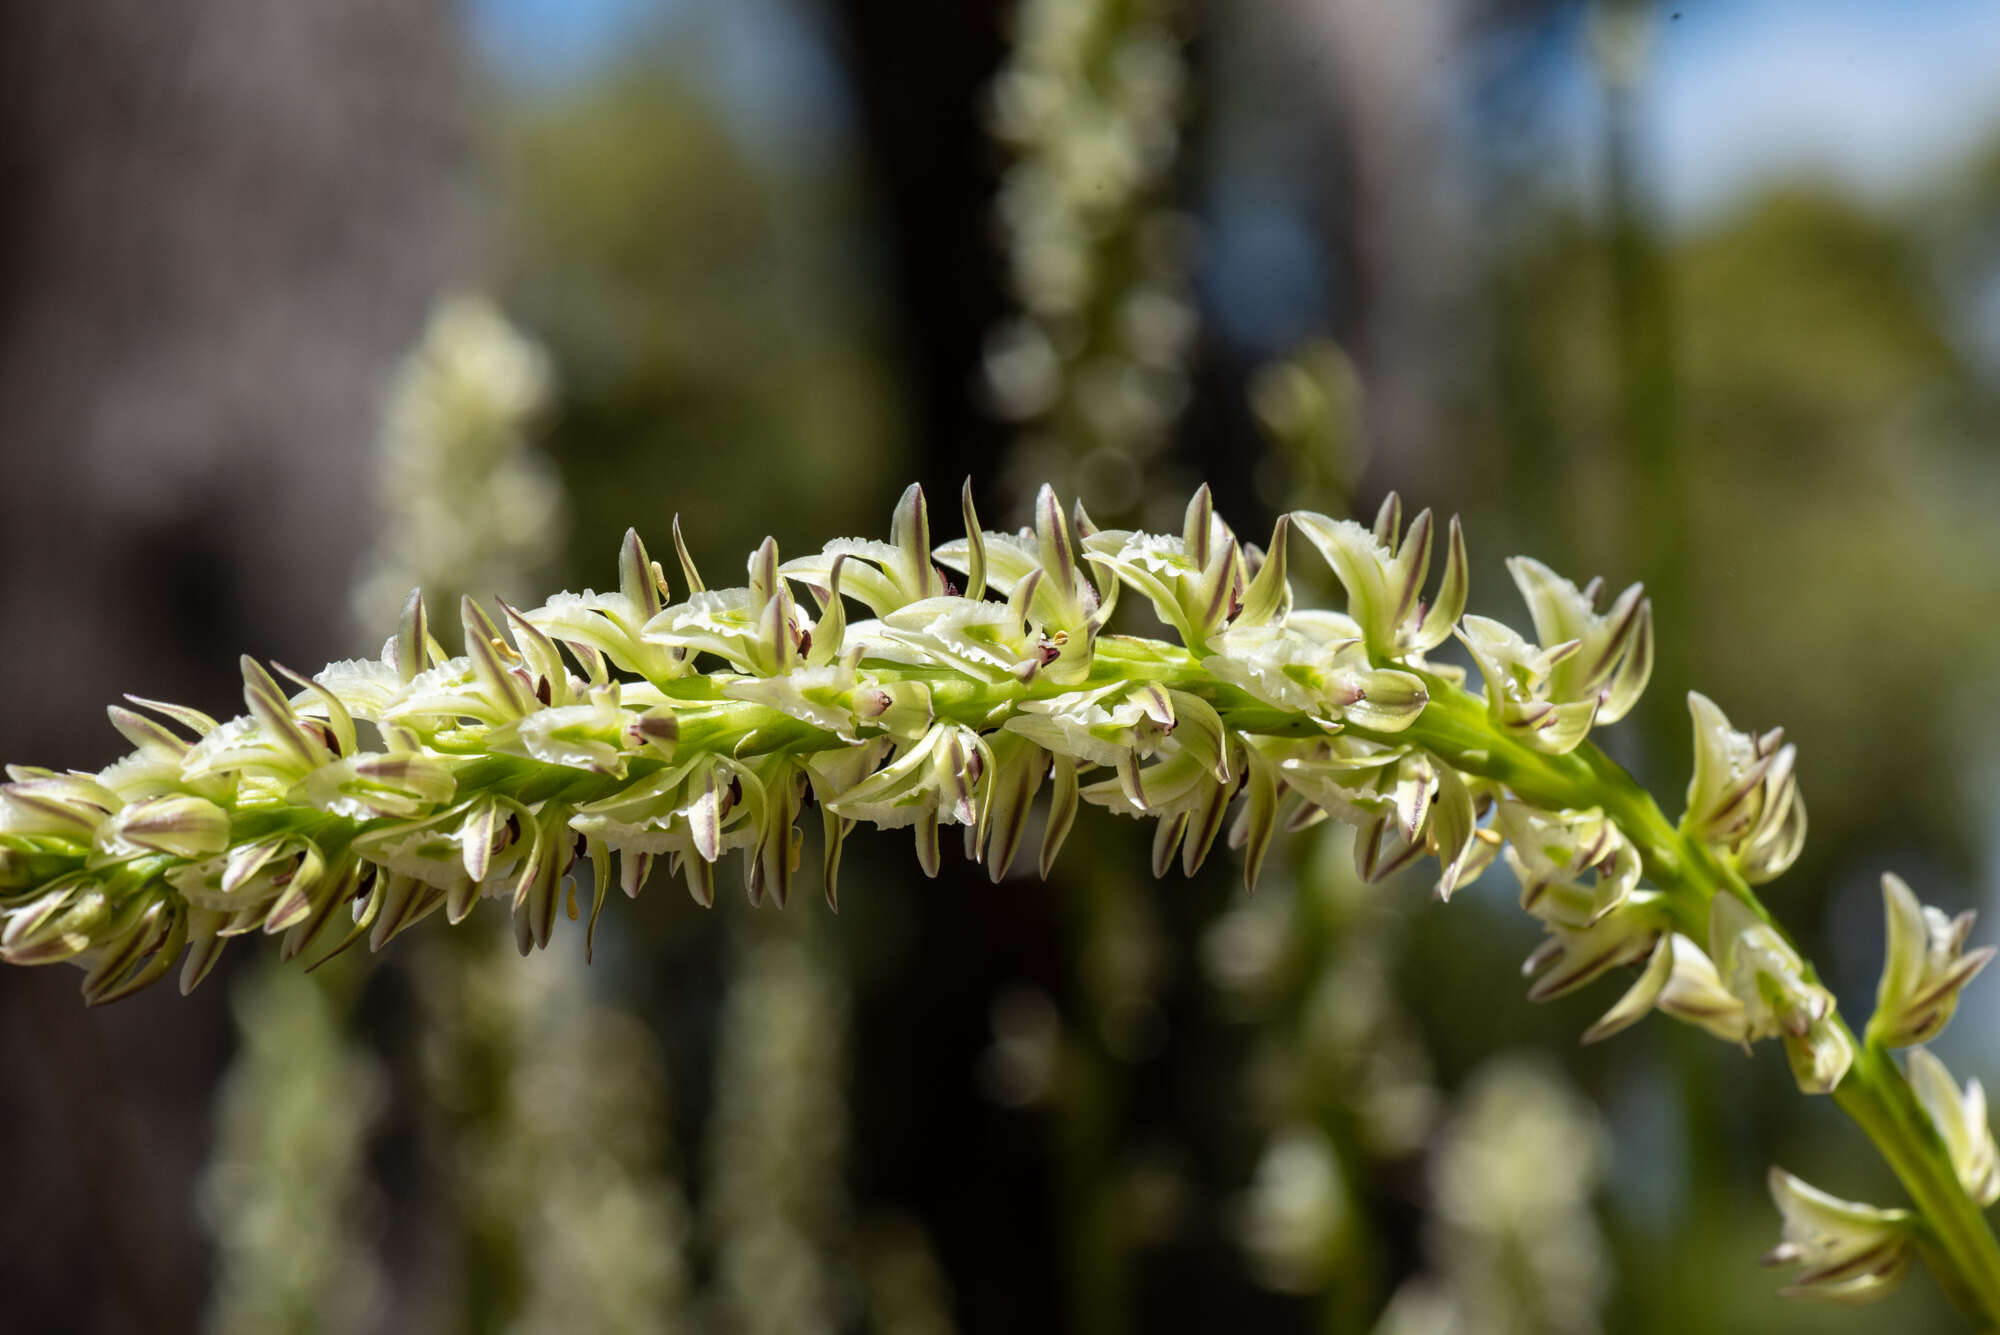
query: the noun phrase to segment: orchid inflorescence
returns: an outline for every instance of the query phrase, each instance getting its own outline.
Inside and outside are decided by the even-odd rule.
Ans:
[[[509,901],[521,950],[548,944],[559,912],[580,916],[573,867],[589,859],[587,945],[612,884],[634,896],[661,859],[706,906],[722,856],[739,850],[749,899],[786,901],[802,856],[801,814],[818,805],[829,903],[844,840],[856,824],[913,829],[920,864],[935,875],[946,825],[997,882],[1016,862],[1039,790],[1051,790],[1037,862],[1045,876],[1084,801],[1155,821],[1154,873],[1200,868],[1225,829],[1253,886],[1275,833],[1332,817],[1354,826],[1357,869],[1371,881],[1432,856],[1445,900],[1503,853],[1547,939],[1526,964],[1534,999],[1566,995],[1622,965],[1644,965],[1632,987],[1585,1035],[1601,1039],[1658,1009],[1739,1045],[1778,1037],[1802,1091],[1835,1094],[1878,1142],[1918,1201],[1918,1213],[1846,1205],[1784,1177],[1775,1192],[1788,1224],[1779,1256],[1812,1266],[1794,1291],[1852,1300],[1884,1291],[1925,1241],[1954,1294],[2000,1316],[2000,1255],[1976,1210],[2000,1191],[1981,1089],[1960,1090],[1933,1057],[1916,1053],[1908,1085],[1884,1050],[1929,1041],[1993,950],[1965,951],[1970,918],[1948,919],[1887,878],[1888,959],[1865,1045],[1751,890],[1794,862],[1806,831],[1791,746],[1734,727],[1716,704],[1692,695],[1696,766],[1678,827],[1587,736],[1634,707],[1653,664],[1651,608],[1636,585],[1608,603],[1525,557],[1511,563],[1535,636],[1465,612],[1468,564],[1460,528],[1387,502],[1372,528],[1303,511],[1280,517],[1265,548],[1241,541],[1198,491],[1178,535],[1100,529],[1043,488],[1030,530],[982,532],[966,488],[965,538],[933,548],[921,491],[904,493],[887,543],[849,538],[787,563],[768,538],[750,558],[746,587],[708,589],[673,528],[686,597],[628,533],[614,591],[559,594],[532,611],[499,605],[506,633],[474,599],[462,600],[465,655],[447,657],[414,594],[380,659],[334,663],[311,678],[243,659],[247,715],[220,724],[195,710],[140,699],[109,714],[135,751],[96,774],[11,767],[0,797],[0,958],[19,964],[78,961],[90,1002],[113,1001],[158,980],[180,956],[183,991],[201,981],[231,936],[279,935],[282,955],[321,962],[365,937],[374,949],[438,909],[456,923],[484,896]],[[1348,594],[1346,612],[1296,607],[1286,571],[1293,529],[1319,550]],[[1121,589],[1140,596],[1179,642],[1111,632]],[[1483,682],[1430,656],[1456,636]]]

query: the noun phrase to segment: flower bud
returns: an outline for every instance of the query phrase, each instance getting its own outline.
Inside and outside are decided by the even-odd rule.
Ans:
[[[141,852],[165,853],[179,858],[194,859],[220,854],[229,847],[230,823],[227,811],[194,795],[175,794],[150,798],[125,806],[102,824],[97,833],[98,848],[112,857],[128,857]]]
[[[0,787],[0,833],[25,836],[49,836],[90,843],[108,814],[121,805],[116,794],[90,776],[49,774],[45,771],[35,777],[21,778]]]

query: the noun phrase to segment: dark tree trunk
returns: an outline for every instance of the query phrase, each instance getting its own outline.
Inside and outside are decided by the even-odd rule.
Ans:
[[[0,754],[10,761],[97,767],[124,749],[102,710],[125,690],[239,713],[238,651],[309,665],[352,653],[346,593],[371,527],[375,432],[384,380],[416,336],[437,287],[464,273],[470,207],[457,16],[447,5],[365,0],[273,5],[260,0],[91,0],[0,6],[0,13],[0,430],[0,608],[8,651],[0,661]],[[114,1332],[193,1330],[210,1280],[204,1233],[194,1220],[196,1180],[209,1144],[210,1105],[228,1049],[224,988],[215,980],[191,1003],[164,987],[100,1013],[81,1010],[71,968],[0,976],[0,1122],[8,1131],[7,1210],[0,1213],[0,1282],[9,1330]]]

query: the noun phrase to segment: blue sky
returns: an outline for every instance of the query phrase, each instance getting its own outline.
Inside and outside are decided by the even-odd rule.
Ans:
[[[476,48],[487,64],[512,86],[533,91],[559,87],[617,60],[637,38],[700,28],[699,70],[751,151],[768,154],[811,153],[848,124],[848,104],[834,54],[816,25],[816,7],[791,0],[467,0]]]
[[[2000,132],[2000,0],[1690,0],[1677,6],[1682,18],[1661,25],[1645,104],[1664,204],[1677,215],[1702,214],[1774,175],[1815,174],[1867,195],[1880,197],[1917,183]]]
[[[1916,182],[2000,130],[2000,0],[1665,0],[1642,107],[1655,156],[1657,197],[1675,217],[1699,219],[1772,177],[1810,174],[1878,198]],[[718,88],[735,116],[757,132],[809,129],[842,109],[837,70],[795,0],[469,0],[478,45],[495,68],[516,84],[549,86],[592,70],[650,25],[699,17],[722,35],[715,54]],[[1581,59],[1572,67],[1580,134],[1588,135]]]
[[[475,38],[483,56],[503,74],[517,83],[555,84],[590,71],[618,50],[632,33],[699,0],[467,0]]]

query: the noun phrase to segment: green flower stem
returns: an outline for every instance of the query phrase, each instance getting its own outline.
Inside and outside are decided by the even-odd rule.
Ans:
[[[1731,893],[1769,923],[1771,916],[1747,885],[1703,846],[1676,833],[1652,798],[1619,766],[1588,741],[1565,757],[1542,756],[1487,728],[1480,702],[1454,687],[1433,681],[1433,700],[1403,738],[1425,747],[1460,769],[1504,782],[1525,798],[1552,806],[1600,806],[1614,816],[1641,852],[1649,878],[1660,888],[1677,892],[1672,903],[1677,923],[1697,924],[1706,918],[1706,902],[1716,894]],[[1982,1211],[1961,1186],[1944,1146],[1893,1059],[1882,1047],[1854,1042],[1861,1054],[1834,1093],[1834,1100],[1868,1136],[1909,1193],[1927,1228],[1925,1251],[1938,1280],[1962,1311],[1985,1329],[2000,1329],[2000,1244]]]
[[[1490,726],[1483,702],[1441,677],[1426,675],[1431,697],[1416,723],[1400,734],[1349,731],[1376,741],[1417,745],[1464,772],[1499,781],[1530,802],[1554,809],[1601,808],[1614,818],[1642,855],[1649,880],[1671,894],[1667,905],[1677,929],[1703,940],[1709,902],[1717,893],[1734,895],[1765,921],[1778,926],[1742,878],[1718,861],[1705,846],[1680,834],[1628,772],[1588,741],[1566,755],[1547,755],[1520,744]],[[1879,1047],[1864,1048],[1835,1093],[1835,1101],[1864,1131],[1909,1192],[1928,1229],[1926,1250],[1941,1283],[1966,1314],[1987,1328],[2000,1328],[2000,1245],[1982,1212],[1961,1187],[1944,1147],[1893,1060]],[[1175,688],[1208,698],[1229,724],[1259,733],[1281,732],[1290,721],[1206,676],[1190,656],[1160,676]],[[1155,662],[1178,654],[1148,645]]]
[[[1709,900],[1730,893],[1766,922],[1777,924],[1746,883],[1703,845],[1677,831],[1654,800],[1623,768],[1588,741],[1564,756],[1532,750],[1491,725],[1483,701],[1433,673],[1425,679],[1431,698],[1414,724],[1401,734],[1348,731],[1383,743],[1417,745],[1462,771],[1503,783],[1523,798],[1551,809],[1601,808],[1617,822],[1641,854],[1649,880],[1670,894],[1667,907],[1677,929],[1699,940],[1705,938]],[[1981,1211],[1961,1187],[1945,1150],[1895,1064],[1881,1048],[1865,1048],[1835,1094],[1836,1101],[1870,1138],[1913,1198],[1929,1231],[1928,1248],[1938,1279],[1969,1316],[2000,1329],[2000,1245]],[[1153,641],[1108,636],[1098,644],[1092,679],[1153,680],[1207,700],[1230,726],[1261,735],[1312,735],[1312,721],[1272,708],[1209,674],[1191,652]],[[1060,693],[1040,680],[1027,686],[994,686],[939,674],[931,683],[933,705],[940,716],[975,727],[1004,717],[1018,702]],[[729,705],[767,718],[739,715],[776,749],[813,749],[828,739],[817,730],[757,706]]]
[[[468,604],[468,660],[425,653],[421,604],[380,666],[328,669],[399,754],[359,754],[349,710],[322,682],[319,718],[246,660],[246,715],[190,744],[127,710],[112,718],[142,749],[97,777],[14,770],[0,855],[0,952],[22,965],[85,956],[89,998],[108,1001],[155,980],[188,945],[196,909],[203,937],[182,986],[197,983],[230,932],[286,932],[290,954],[327,935],[336,953],[366,933],[376,947],[453,895],[513,891],[521,946],[547,943],[564,874],[590,837],[560,835],[576,808],[623,796],[672,823],[696,898],[713,894],[694,859],[715,861],[727,760],[838,758],[864,729],[897,739],[899,757],[823,799],[838,818],[896,826],[907,813],[934,869],[939,823],[972,823],[1008,767],[1053,760],[1068,805],[1043,856],[1052,857],[1079,796],[1074,774],[1121,758],[1117,809],[1165,817],[1153,856],[1165,868],[1197,808],[1152,805],[1125,769],[1153,756],[1184,785],[1193,758],[1205,839],[1184,852],[1191,869],[1215,837],[1245,740],[1249,793],[1242,816],[1268,841],[1278,816],[1271,766],[1337,790],[1352,766],[1399,786],[1391,865],[1438,853],[1446,892],[1506,834],[1514,857],[1548,855],[1516,829],[1479,829],[1472,788],[1507,791],[1492,825],[1541,819],[1611,827],[1622,861],[1557,868],[1572,898],[1588,876],[1617,894],[1608,906],[1560,906],[1546,917],[1555,962],[1540,986],[1554,996],[1648,950],[1688,990],[1669,1000],[1656,967],[1597,1028],[1611,1033],[1656,1004],[1727,1038],[1785,1037],[1802,1088],[1833,1092],[1906,1186],[1919,1212],[1915,1234],[1947,1290],[1984,1326],[2000,1329],[2000,1248],[1926,1111],[1882,1046],[1862,1047],[1751,889],[1789,866],[1804,835],[1789,747],[1734,731],[1714,703],[1693,695],[1698,762],[1681,826],[1582,732],[1625,711],[1644,687],[1651,622],[1634,588],[1601,617],[1587,596],[1525,558],[1512,567],[1549,641],[1574,630],[1562,659],[1483,617],[1458,627],[1489,685],[1485,700],[1422,662],[1451,632],[1464,595],[1464,548],[1455,523],[1437,605],[1418,600],[1434,526],[1424,514],[1396,554],[1362,528],[1298,516],[1348,586],[1355,619],[1292,613],[1277,552],[1252,574],[1198,493],[1186,539],[1098,534],[1089,559],[1145,593],[1160,616],[1217,657],[1156,639],[1104,634],[1080,601],[1069,532],[1051,492],[1038,499],[1037,543],[987,534],[993,559],[1020,568],[1007,611],[946,597],[930,551],[921,499],[913,488],[898,511],[897,544],[854,577],[870,603],[935,619],[858,635],[839,665],[804,666],[808,636],[784,579],[840,581],[844,553],[780,570],[771,542],[751,562],[752,585],[661,610],[642,545],[629,538],[617,599],[553,601],[541,614],[598,680],[569,679],[546,635],[516,614],[515,650]],[[1904,1215],[1836,1201],[1780,1175],[1791,1254],[1831,1260],[1889,1239],[1890,1265],[1837,1297],[1872,1296],[1901,1275]],[[1927,1039],[1991,952],[1961,953],[1965,923],[1934,929],[1924,958],[1879,1029],[1899,1046]],[[352,853],[361,835],[414,838],[454,820],[488,840],[504,810],[517,863],[441,885],[390,867],[394,843]],[[778,797],[730,832],[755,901],[769,876],[782,902],[798,847],[788,827],[806,793],[797,766],[765,760]],[[647,684],[668,707],[639,713],[604,675],[599,639],[625,664],[665,664]],[[692,759],[706,787],[632,796],[648,778]],[[810,699],[858,672],[870,711]],[[1908,890],[1890,896],[1891,932],[1925,931]],[[823,614],[821,655],[838,651],[846,622],[836,593]],[[333,931],[334,895],[366,891],[353,932]],[[1591,640],[1595,677],[1561,678],[1578,638]],[[598,902],[610,884],[604,851],[634,852],[610,839],[596,850]],[[987,556],[948,544],[938,558],[982,570]],[[735,671],[687,671],[694,653],[725,659]],[[1117,700],[1126,722],[1095,722],[1098,697]],[[310,889],[283,889],[311,854]],[[1006,727],[1011,761],[982,751]],[[1401,512],[1392,504],[1377,527],[1393,538]],[[150,706],[193,729],[188,712]],[[1657,890],[1626,898],[1642,874]]]
[[[1917,1102],[1904,1076],[1885,1049],[1875,1045],[1864,1049],[1834,1095],[1835,1101],[1870,1137],[1910,1194],[1925,1226],[1918,1239],[1938,1281],[1962,1312],[1984,1330],[2000,1330],[2000,1246],[1982,1210],[1966,1194],[1929,1119]]]

